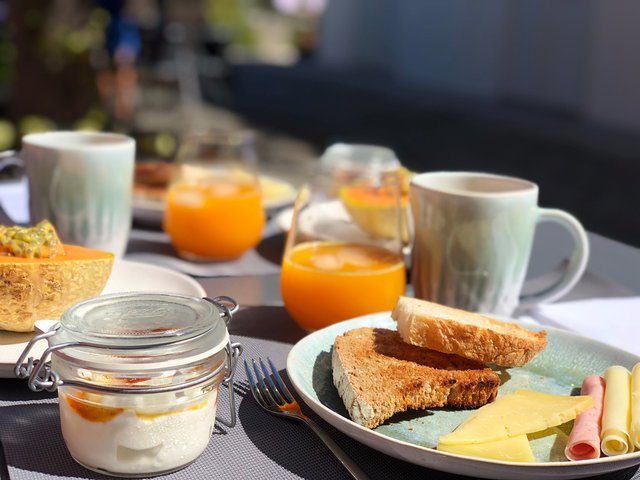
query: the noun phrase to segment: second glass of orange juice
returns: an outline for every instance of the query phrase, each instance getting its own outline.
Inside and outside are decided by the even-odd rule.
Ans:
[[[225,260],[239,257],[259,243],[264,225],[265,218],[258,178],[255,172],[255,159],[250,132],[238,132],[230,133],[216,132],[190,136],[180,147],[168,193],[164,221],[164,229],[169,234],[172,244],[180,256],[192,260]]]
[[[403,245],[401,199],[401,186],[397,168],[383,168],[376,166],[351,165],[348,161],[339,167],[343,170],[339,175],[332,169],[322,169],[312,176],[313,181],[302,189],[296,202],[292,224],[288,234],[281,274],[281,289],[286,310],[304,330],[312,331],[340,321],[371,313],[391,310],[405,290],[406,278],[404,259],[402,252]]]

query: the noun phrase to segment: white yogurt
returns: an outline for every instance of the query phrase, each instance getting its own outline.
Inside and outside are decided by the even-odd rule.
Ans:
[[[198,403],[184,409],[162,414],[145,415],[144,411],[136,413],[133,409],[128,409],[106,421],[95,421],[89,420],[77,413],[71,406],[64,395],[60,395],[60,412],[62,433],[69,451],[77,461],[91,469],[118,474],[149,474],[166,472],[180,468],[197,458],[207,446],[214,426],[217,400],[217,388],[214,388],[207,396]],[[175,403],[175,396],[173,402],[167,404],[169,410]]]

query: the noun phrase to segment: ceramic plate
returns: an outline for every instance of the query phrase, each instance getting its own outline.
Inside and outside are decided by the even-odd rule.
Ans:
[[[283,208],[292,205],[298,192],[293,185],[280,179],[265,175],[260,175],[259,178],[264,197],[263,203],[268,215],[270,215]],[[164,213],[164,200],[146,198],[141,195],[133,195],[133,217],[142,221],[160,224],[162,222]]]
[[[348,330],[365,326],[395,329],[395,324],[388,313],[380,313],[342,322],[310,334],[293,347],[287,359],[287,372],[296,390],[310,408],[341,431],[362,443],[391,456],[432,469],[475,477],[500,479],[577,478],[595,475],[640,464],[640,452],[614,457],[574,462],[563,461],[562,450],[553,445],[554,438],[550,436],[543,440],[532,440],[531,445],[538,462],[529,464],[488,460],[441,452],[433,449],[439,436],[451,432],[472,410],[460,411],[440,410],[414,411],[396,415],[384,424],[372,430],[363,427],[350,420],[332,382],[331,349],[336,337]],[[501,374],[500,395],[519,389],[529,389],[544,392],[569,395],[574,388],[579,388],[585,376],[596,373],[602,375],[607,367],[616,364],[631,368],[640,359],[631,354],[569,332],[546,327],[549,343],[545,351],[523,368],[507,369],[507,375]]]
[[[292,184],[281,179],[266,175],[260,175],[259,178],[261,188],[264,199],[264,206],[267,212],[274,212],[282,208],[292,205],[297,195],[297,190]]]
[[[301,212],[298,216],[298,227],[300,231],[309,236],[319,239],[327,239],[332,240],[338,238],[346,238],[354,242],[370,243],[372,237],[356,224],[351,217],[340,200],[332,200],[310,206]],[[284,231],[289,231],[293,218],[293,208],[287,208],[279,213],[275,218],[275,223]]]
[[[113,270],[102,294],[136,291],[149,291],[181,294],[202,297],[206,295],[202,286],[191,278],[181,273],[157,266],[124,260],[117,260],[114,264]],[[0,377],[7,378],[13,377],[13,367],[28,342],[35,333],[24,333],[0,332]],[[33,356],[39,356],[46,347],[46,342],[40,341],[34,348],[32,352]],[[36,324],[36,330],[40,325],[45,330],[50,326],[51,320],[46,324],[44,320]]]

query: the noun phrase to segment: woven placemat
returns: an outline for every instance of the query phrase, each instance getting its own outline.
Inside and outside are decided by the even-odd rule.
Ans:
[[[328,452],[318,439],[301,424],[267,414],[258,407],[248,390],[244,368],[237,368],[235,391],[238,410],[238,423],[235,428],[227,428],[218,423],[209,445],[205,451],[194,463],[175,473],[157,478],[177,480],[208,480],[218,478],[278,479],[306,479],[317,480],[350,478],[342,467]],[[67,452],[60,429],[56,394],[30,392],[24,381],[0,379],[0,438],[3,442],[12,480],[93,479],[111,478],[90,471],[77,464]],[[419,467],[382,454],[349,438],[319,418],[304,405],[304,410],[332,435],[335,440],[361,467],[371,478],[381,480],[423,478],[436,479],[462,479],[463,477]],[[241,342],[244,347],[243,359],[270,357],[286,379],[285,366],[290,344],[268,339],[234,335],[232,340]],[[599,477],[610,480],[640,478],[635,468]],[[227,418],[229,414],[226,388],[221,388],[218,415]]]

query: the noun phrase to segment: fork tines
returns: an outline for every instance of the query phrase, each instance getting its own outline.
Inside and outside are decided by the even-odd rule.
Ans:
[[[335,442],[328,433],[324,431],[302,412],[299,405],[285,384],[272,361],[268,357],[269,369],[262,359],[252,361],[253,373],[246,359],[244,363],[246,372],[252,394],[259,405],[271,414],[302,422],[308,426],[323,442],[346,469],[355,480],[370,480],[367,476],[353,460],[348,457],[345,453]]]
[[[262,359],[256,360],[252,359],[253,372],[255,373],[255,379],[246,359],[244,362],[245,368],[252,393],[254,397],[263,408],[271,410],[277,409],[289,403],[294,403],[295,400],[286,386],[271,359],[267,358],[269,365],[270,371]]]

